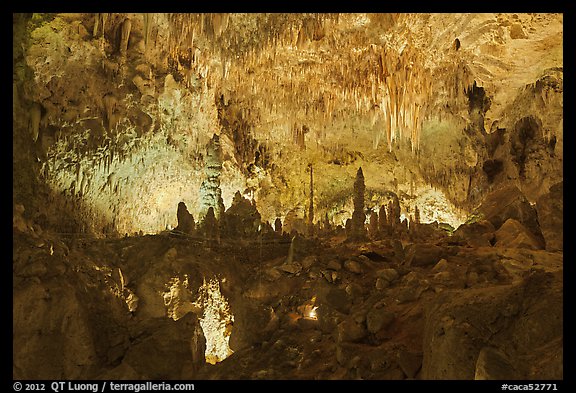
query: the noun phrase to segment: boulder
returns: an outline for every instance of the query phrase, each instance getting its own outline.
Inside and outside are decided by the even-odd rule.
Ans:
[[[493,224],[487,220],[480,220],[460,225],[455,231],[453,236],[459,237],[466,241],[471,247],[480,247],[491,246],[494,236],[495,229]]]
[[[362,300],[362,297],[365,293],[365,288],[359,284],[354,282],[352,282],[347,285],[345,289],[346,292],[353,302],[360,301]]]
[[[308,256],[304,258],[301,262],[303,269],[308,269],[312,266],[316,264],[318,261],[318,260],[317,256],[313,255],[312,256]]]
[[[497,349],[492,347],[483,347],[481,350],[476,363],[476,367],[474,379],[477,380],[513,380],[522,379],[518,374],[518,373],[510,363],[506,355]]]
[[[327,265],[326,268],[329,270],[339,271],[342,267],[342,264],[337,260],[330,260]]]
[[[302,269],[302,265],[298,262],[292,262],[290,263],[286,263],[278,267],[278,269],[287,273],[291,274],[295,274],[299,273]]]
[[[498,230],[495,235],[496,239],[495,246],[501,247],[518,248],[526,248],[534,250],[543,249],[543,243],[538,239],[519,222],[514,219],[508,219]]]
[[[383,269],[376,271],[376,277],[381,278],[389,282],[390,283],[398,279],[399,275],[398,271],[397,270],[392,268],[387,268],[389,269]]]
[[[360,353],[361,353],[365,350],[365,346],[361,344],[352,343],[348,342],[341,342],[336,345],[336,359],[339,364],[344,367],[349,367],[353,363],[353,359]]]
[[[377,278],[375,284],[375,288],[378,290],[382,290],[387,288],[390,286],[390,282],[385,279],[381,278]]]
[[[469,223],[482,220],[487,220],[493,225],[495,229],[499,229],[507,220],[511,218],[517,220],[527,228],[539,241],[543,241],[543,238],[536,211],[521,191],[514,185],[507,185],[488,194],[480,206],[474,211],[471,219],[469,219]]]
[[[341,343],[344,342],[358,342],[367,336],[368,332],[362,323],[358,323],[354,318],[348,318],[340,323],[337,328],[337,342]]]
[[[559,182],[551,187],[548,193],[544,194],[537,200],[536,207],[538,218],[543,236],[545,240],[546,250],[553,251],[563,250],[563,182]]]
[[[447,255],[446,250],[442,247],[432,244],[420,243],[416,243],[411,245],[407,247],[406,257],[405,262],[406,266],[415,267],[420,267],[432,265],[437,263],[441,259]]]
[[[427,289],[425,286],[414,284],[403,288],[402,288],[397,295],[397,302],[400,304],[412,302],[418,300],[423,292]]]
[[[361,274],[363,271],[362,267],[359,262],[351,259],[344,261],[344,268],[349,271],[356,274]]]
[[[383,307],[374,307],[367,313],[366,318],[366,322],[367,328],[370,333],[376,333],[383,329],[387,327],[394,321],[395,315],[393,312],[386,310],[386,308],[382,306]]]
[[[442,283],[449,283],[451,280],[452,276],[450,272],[448,271],[442,271],[435,274],[434,275],[434,280],[435,280]]]
[[[350,313],[351,304],[350,299],[348,295],[344,289],[334,288],[330,288],[325,297],[325,300],[328,305],[337,311],[346,314]]]
[[[432,268],[431,272],[436,273],[443,272],[447,270],[449,265],[446,259],[442,259]]]
[[[528,36],[520,23],[513,23],[510,27],[510,38],[515,39],[524,39],[528,38]]]

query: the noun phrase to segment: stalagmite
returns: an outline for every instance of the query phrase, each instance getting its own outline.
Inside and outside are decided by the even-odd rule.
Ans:
[[[354,209],[351,222],[351,239],[358,240],[364,238],[366,233],[364,224],[366,216],[364,212],[364,200],[365,186],[362,168],[360,167],[357,172],[355,181],[354,182],[354,188],[353,201]]]

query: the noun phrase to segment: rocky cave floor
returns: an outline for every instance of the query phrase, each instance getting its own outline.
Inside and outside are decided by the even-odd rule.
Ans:
[[[498,227],[489,222],[497,215],[463,225],[452,233],[432,224],[421,224],[416,231],[395,231],[355,241],[348,240],[344,232],[332,232],[312,237],[271,234],[240,239],[222,236],[217,242],[167,231],[160,234],[109,239],[96,239],[76,234],[58,234],[25,224],[15,215],[13,241],[13,318],[14,338],[13,371],[15,379],[359,379],[563,379],[563,251],[546,251],[529,235],[518,202],[507,202],[505,209],[499,204],[498,220],[506,222]],[[208,277],[217,277],[234,318],[228,342],[234,353],[214,366],[197,354],[203,347],[193,335],[197,331],[199,311],[189,306],[197,290]],[[180,313],[177,321],[168,317],[167,302],[161,295],[172,278],[188,276],[188,293],[182,290],[172,297],[172,311]]]

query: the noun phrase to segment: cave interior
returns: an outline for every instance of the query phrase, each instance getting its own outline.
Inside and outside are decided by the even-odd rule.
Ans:
[[[14,13],[13,18],[13,190],[13,379],[148,380],[292,379],[381,380],[563,380],[563,14],[537,13],[392,14],[388,13]]]

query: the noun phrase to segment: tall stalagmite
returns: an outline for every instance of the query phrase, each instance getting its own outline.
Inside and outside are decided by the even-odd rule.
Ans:
[[[209,142],[206,149],[205,164],[205,173],[206,177],[202,184],[200,189],[201,201],[201,214],[205,215],[211,206],[214,210],[214,214],[217,220],[224,211],[224,205],[220,185],[220,176],[222,169],[222,151],[220,143],[220,137],[215,133]]]
[[[353,200],[354,209],[351,222],[351,235],[352,239],[360,239],[365,237],[366,233],[365,227],[364,225],[366,216],[364,212],[364,203],[365,185],[363,172],[361,166],[357,172],[356,178],[354,183]]]

